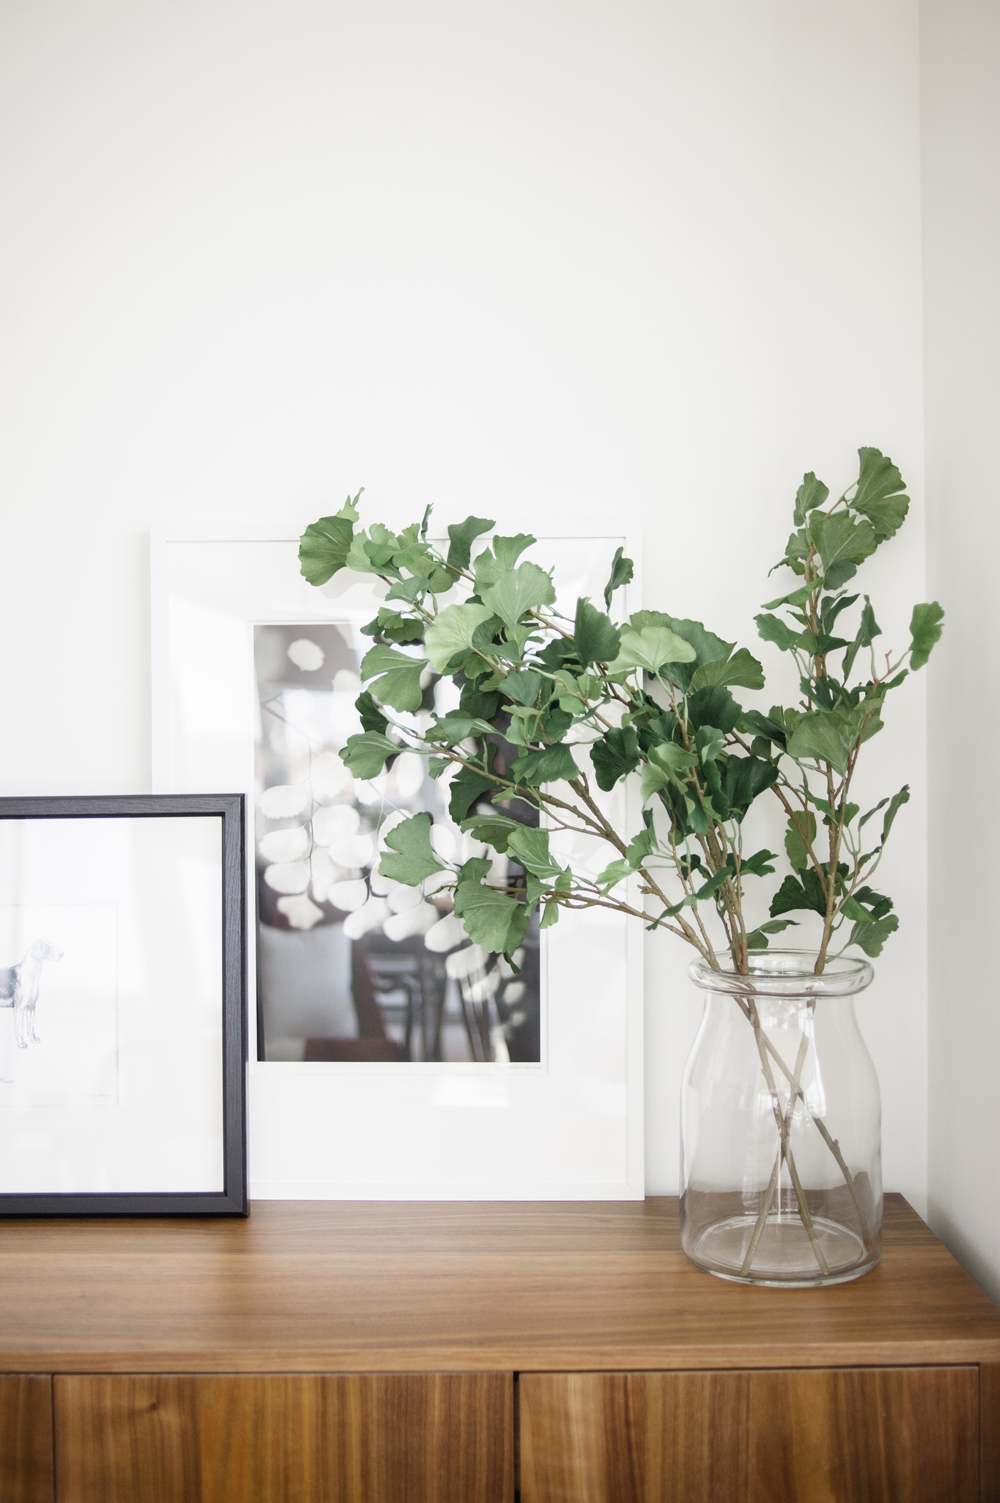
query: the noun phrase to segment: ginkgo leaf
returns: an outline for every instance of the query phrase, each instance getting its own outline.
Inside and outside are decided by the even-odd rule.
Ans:
[[[495,613],[485,605],[470,603],[450,605],[440,612],[425,634],[424,647],[432,667],[439,673],[445,673],[451,660],[461,653],[471,651],[473,636],[477,627],[490,619]]]
[[[411,888],[433,873],[441,870],[444,864],[435,854],[430,843],[431,817],[424,812],[398,823],[386,836],[387,850],[380,860],[380,873]]]
[[[554,602],[555,592],[550,576],[541,568],[532,562],[527,562],[501,573],[495,584],[482,591],[483,603],[512,630],[526,612]]]
[[[696,656],[695,648],[667,626],[651,624],[638,631],[628,626],[622,630],[620,651],[617,657],[609,666],[609,673],[620,673],[629,669],[640,668],[654,674],[666,664],[693,662]]]

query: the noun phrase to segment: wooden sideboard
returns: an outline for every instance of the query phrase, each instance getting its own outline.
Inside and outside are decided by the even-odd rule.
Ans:
[[[249,1220],[11,1221],[0,1225],[0,1503],[513,1503],[747,1503],[1000,1503],[1000,1314],[899,1196],[888,1196],[884,1261],[858,1283],[810,1291],[755,1290],[697,1273],[679,1251],[677,1203],[256,1203]]]

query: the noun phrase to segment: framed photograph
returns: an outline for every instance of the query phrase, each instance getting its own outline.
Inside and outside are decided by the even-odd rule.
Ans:
[[[240,793],[203,796],[5,798],[0,806],[0,1215],[246,1214],[244,798]]]
[[[423,758],[404,752],[379,778],[352,778],[338,753],[356,729],[360,661],[369,643],[361,629],[376,613],[385,589],[376,578],[341,575],[320,591],[301,580],[296,541],[188,539],[156,539],[153,560],[154,787],[167,793],[237,788],[249,795],[254,859],[249,864],[250,945],[250,1193],[260,1198],[630,1198],[642,1196],[641,937],[614,913],[569,914],[545,933],[529,927],[514,970],[468,941],[445,896],[388,882],[376,870],[386,835],[397,820],[424,809],[448,854],[479,854],[448,818],[448,790],[428,777]],[[628,538],[541,539],[532,555],[555,566],[559,593],[600,597],[616,549]],[[427,675],[426,707],[444,711],[449,682]]]

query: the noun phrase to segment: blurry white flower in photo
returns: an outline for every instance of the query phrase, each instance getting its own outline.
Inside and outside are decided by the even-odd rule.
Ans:
[[[363,833],[336,839],[330,843],[329,850],[331,858],[341,866],[350,870],[364,867],[370,863],[374,854],[374,842],[371,835]]]
[[[312,819],[313,836],[317,844],[327,847],[336,841],[357,835],[360,829],[360,814],[353,806],[344,804],[324,806],[316,812]]]
[[[265,868],[264,881],[274,891],[285,894],[297,894],[304,893],[309,885],[311,874],[310,863],[306,861],[275,863]]]
[[[321,647],[315,642],[308,638],[300,638],[291,643],[287,649],[287,657],[302,671],[315,671],[322,667],[325,660],[325,655]]]
[[[341,880],[344,874],[343,870],[333,862],[327,852],[322,849],[315,849],[310,857],[311,875],[311,892],[314,900],[321,903],[326,900],[328,890],[332,884]]]
[[[312,803],[310,792],[307,786],[302,784],[276,785],[266,790],[260,798],[260,811],[266,818],[275,820],[293,817],[305,813]]]
[[[440,919],[427,931],[424,941],[426,948],[435,953],[445,953],[464,943],[468,937],[461,919],[451,913]]]
[[[457,845],[457,829],[454,825],[450,826],[436,821],[432,826],[430,832],[430,844],[435,855],[441,860],[448,861],[454,857]]]
[[[353,785],[353,776],[338,754],[331,751],[326,751],[313,758],[311,766],[311,777],[313,794],[316,801],[322,804],[331,803],[339,797],[352,795]]]
[[[388,905],[393,914],[400,914],[418,906],[423,900],[422,885],[412,887],[404,884],[396,883],[387,896]],[[436,919],[438,911],[432,910]]]
[[[348,669],[342,668],[337,671],[332,682],[333,690],[338,693],[347,693],[356,697],[361,691],[361,681],[358,674]]]
[[[277,901],[277,907],[285,916],[293,929],[308,930],[315,926],[323,917],[322,910],[314,904],[305,893],[300,895],[280,897]]]
[[[271,863],[276,862],[294,862],[308,854],[310,841],[308,829],[302,825],[294,828],[274,831],[264,836],[259,843],[259,852],[264,861]]]
[[[387,795],[389,774],[383,773],[370,780],[355,779],[355,793],[358,800],[366,806],[370,807],[380,803]]]
[[[366,882],[361,879],[338,882],[332,885],[327,892],[327,900],[335,907],[343,912],[352,913],[368,901],[368,890]]]
[[[411,752],[404,752],[395,760],[389,776],[390,783],[394,786],[396,796],[404,801],[412,798],[419,792],[423,785],[425,777],[425,763],[423,757]]]
[[[431,904],[421,902],[384,920],[383,929],[386,936],[395,943],[412,936],[428,932],[431,927],[435,926],[438,919],[437,911]]]
[[[466,948],[449,955],[445,963],[447,975],[453,979],[460,980],[465,979],[477,972],[485,970],[488,957],[486,950],[480,944],[472,944]]]
[[[359,939],[365,934],[381,927],[390,916],[390,911],[384,898],[372,897],[355,911],[349,913],[343,924],[343,934],[350,939]]]

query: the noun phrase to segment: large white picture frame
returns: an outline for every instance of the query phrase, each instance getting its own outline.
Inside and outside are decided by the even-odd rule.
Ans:
[[[620,914],[591,910],[566,916],[544,935],[541,1064],[280,1062],[258,1060],[251,1008],[249,1079],[249,1190],[252,1198],[640,1199],[644,1192],[642,1128],[642,932]],[[309,587],[299,574],[296,540],[152,539],[153,787],[162,792],[242,792],[254,798],[253,626],[261,623],[366,622],[378,603],[369,580],[341,573],[322,590]],[[546,566],[554,561],[556,589],[572,602],[580,594],[599,599],[617,546],[636,558],[635,539],[608,537],[541,539],[533,555]],[[638,583],[629,586],[628,610],[638,603]],[[252,947],[250,995],[254,995]]]

